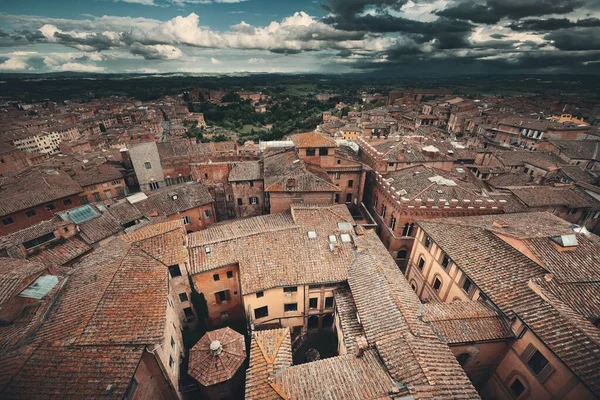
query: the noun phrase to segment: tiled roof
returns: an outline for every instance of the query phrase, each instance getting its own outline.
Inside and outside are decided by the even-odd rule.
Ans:
[[[456,301],[451,303],[432,303],[424,304],[423,315],[423,321],[430,322],[434,330],[441,338],[449,343],[457,343],[480,342],[490,340],[504,339],[514,337],[509,321],[500,313],[487,306],[482,302],[476,301]]]
[[[535,296],[527,287],[527,283],[530,279],[542,276],[547,272],[531,260],[498,237],[491,230],[476,225],[484,220],[491,226],[496,215],[489,218],[467,217],[419,221],[418,224],[444,252],[506,315],[511,315],[514,308],[524,302],[532,300]],[[523,216],[523,224],[530,213],[524,214],[507,214],[500,217],[511,219],[513,224],[519,224],[518,216]]]
[[[81,185],[82,187],[123,179],[123,174],[114,166],[110,164],[104,163],[90,167],[86,167],[82,166],[74,169],[74,174],[73,179]]]
[[[79,225],[80,233],[81,237],[89,244],[94,244],[108,237],[116,234],[124,230],[117,220],[108,212],[104,212],[99,216],[84,222]]]
[[[0,215],[5,215],[59,199],[74,195],[82,191],[80,185],[63,172],[52,170],[50,172],[43,170],[35,169],[31,169],[23,173],[5,180],[0,186]]]
[[[207,187],[199,183],[186,183],[174,186],[169,186],[159,190],[151,192],[147,195],[148,198],[134,204],[145,216],[168,216],[207,204],[211,203],[213,199]],[[177,199],[173,200],[173,195],[177,195]]]
[[[568,140],[551,140],[550,143],[554,145],[559,149],[561,154],[564,154],[568,157],[573,159],[600,160],[600,141],[596,141],[590,140],[591,141]]]
[[[312,192],[316,191],[335,192],[341,190],[333,184],[325,171],[315,166],[308,165],[301,161],[293,148],[289,149],[279,150],[267,152],[264,156],[264,170],[265,192]],[[288,185],[289,180],[294,179],[294,186]]]
[[[406,141],[394,141],[389,139],[373,146],[376,151],[383,153],[382,157],[386,159],[390,162],[413,163],[439,161],[451,161],[452,159],[447,155],[441,152],[429,153],[426,156],[422,151],[424,144],[416,142]]]
[[[494,155],[506,166],[522,166],[526,163],[548,170],[553,168],[557,168],[562,165],[566,164],[564,161],[554,154],[535,151],[519,150],[502,150],[494,152]]]
[[[392,185],[398,191],[402,189],[407,192],[401,196],[412,200],[419,198],[424,202],[428,199],[432,199],[437,203],[440,199],[444,199],[448,201],[452,199],[475,201],[489,199],[478,192],[481,188],[473,181],[469,181],[469,176],[464,177],[457,174],[422,165],[416,165],[385,174],[384,179]]]
[[[76,237],[73,237],[50,245],[38,253],[28,258],[31,260],[39,262],[49,267],[54,267],[63,265],[73,260],[91,250],[91,248],[83,239]]]
[[[14,369],[8,381],[0,387],[0,396],[4,399],[25,399],[48,400],[60,398],[81,399],[109,399],[122,398],[139,363],[145,346],[61,346],[57,347],[42,345],[29,354],[21,354],[19,358],[11,360],[12,365],[19,364],[20,368]]]
[[[44,264],[37,262],[20,259],[6,258],[0,258],[0,306],[9,298],[10,298],[23,282],[32,276],[38,275],[47,268]]]
[[[563,174],[570,179],[576,182],[582,182],[591,183],[598,182],[598,174],[586,169],[581,168],[583,167],[572,165],[567,166],[563,166],[557,171]]]
[[[276,373],[292,365],[292,354],[290,332],[288,328],[281,328],[254,332],[251,342],[249,366],[246,372],[245,397],[246,400],[262,400],[281,399],[277,391],[278,388],[270,382]]]
[[[361,324],[358,320],[356,307],[350,290],[344,288],[340,289],[337,289],[334,293],[336,312],[339,317],[343,336],[344,343],[348,352],[352,352],[353,348],[356,343],[356,338],[364,335],[364,331]]]
[[[244,336],[228,327],[207,332],[192,348],[189,355],[188,373],[202,385],[208,386],[224,382],[232,378],[246,360],[245,340]],[[218,341],[222,347],[221,354],[214,355],[210,347],[214,341]]]
[[[532,282],[542,290],[553,295],[575,311],[589,320],[593,320],[600,317],[600,296],[597,295],[600,293],[600,282],[584,282],[564,283],[554,279],[537,279]]]
[[[284,369],[275,377],[274,384],[291,399],[305,400],[320,399],[324,400],[328,399],[345,400],[382,399],[387,398],[396,386],[379,359],[375,350],[368,349],[361,357],[357,357],[352,353],[340,356],[294,366]]]
[[[291,139],[294,143],[296,147],[301,148],[333,147],[337,147],[336,141],[330,136],[317,133],[313,132],[306,132],[308,133],[303,133],[291,135]]]
[[[153,236],[136,242],[133,244],[138,247],[167,266],[175,265],[177,264],[182,265],[188,262],[188,252],[186,248],[186,232],[182,221],[176,228],[157,236]],[[176,224],[169,224],[170,227]]]
[[[340,233],[347,233],[354,237],[354,231],[340,231],[335,221],[344,222],[351,218],[347,208],[335,207],[305,207],[307,213],[316,218],[309,221],[298,217],[302,222],[288,226],[286,222],[282,221],[281,229],[277,228],[261,231],[245,228],[253,226],[259,227],[267,220],[274,219],[265,216],[250,218],[239,224],[239,230],[233,229],[224,232],[223,227],[210,228],[190,235],[189,248],[191,273],[196,274],[231,264],[239,264],[242,293],[247,294],[275,287],[290,285],[337,282],[346,281],[348,268],[354,257],[352,243],[341,243]],[[337,249],[330,250],[328,235],[337,235]],[[308,230],[316,230],[316,238],[311,240],[308,236]],[[346,209],[346,214],[340,214],[342,209]],[[304,211],[293,210],[300,214]]]
[[[228,177],[228,181],[231,182],[245,181],[260,180],[262,179],[262,164],[258,161],[245,161],[241,162],[237,162],[232,164],[231,170]]]
[[[500,189],[509,187],[516,186],[537,185],[530,181],[529,176],[525,174],[508,173],[504,173],[494,176],[490,177],[486,182],[490,186],[494,188],[500,188]]]
[[[509,190],[525,204],[530,207],[561,206],[565,206],[571,208],[585,208],[591,205],[577,187],[565,186],[556,187],[540,186],[530,187],[510,188]]]
[[[123,202],[107,206],[108,212],[117,220],[119,224],[123,225],[139,219],[143,218],[143,214],[132,204],[127,201],[123,201]]]
[[[77,342],[79,344],[150,344],[159,343],[163,336],[166,318],[168,281],[166,266],[133,245],[121,262],[102,298],[97,304],[95,310]],[[143,304],[143,307],[131,306],[136,304]]]
[[[19,245],[25,242],[41,236],[55,231],[60,227],[68,225],[70,223],[63,221],[60,217],[56,216],[49,220],[40,222],[36,224],[5,236],[0,239],[0,248],[6,248],[15,245]]]
[[[421,303],[374,232],[370,231],[359,238],[359,244],[367,249],[359,254],[351,266],[348,280],[363,327],[369,343],[375,346],[385,365],[394,380],[406,386],[409,392],[415,399],[433,398],[473,399],[479,396],[447,345],[440,340],[431,327],[420,319]]]
[[[545,292],[546,300],[539,298],[536,301],[525,303],[519,308],[515,312],[534,333],[572,370],[595,395],[600,397],[600,330],[583,317],[551,294]]]
[[[180,229],[185,227],[185,226],[182,220],[176,220],[172,221],[168,221],[157,223],[145,225],[133,231],[122,237],[122,239],[129,243],[136,242],[151,238],[162,235],[169,232]]]

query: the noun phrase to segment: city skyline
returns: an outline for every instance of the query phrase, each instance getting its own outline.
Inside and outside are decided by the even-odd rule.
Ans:
[[[494,73],[575,73],[598,74],[600,68],[600,6],[591,0],[461,1],[453,0],[401,1],[387,0],[341,0],[278,2],[262,0],[148,0],[43,2],[27,0],[5,4],[0,15],[0,73],[86,72],[91,73],[333,73],[376,72],[412,75],[448,75]]]

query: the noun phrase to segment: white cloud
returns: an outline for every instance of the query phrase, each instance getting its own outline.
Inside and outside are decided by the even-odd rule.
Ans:
[[[265,59],[261,58],[250,58],[249,60],[248,58],[248,63],[251,64],[263,64],[267,61]]]
[[[36,51],[16,51],[9,53],[6,55],[11,56],[29,56],[38,54],[38,52]]]
[[[30,66],[22,59],[17,57],[18,58],[10,58],[6,60],[2,63],[0,63],[0,70],[5,71],[18,71],[29,70]]]
[[[68,62],[53,69],[56,71],[62,71],[83,72],[104,72],[105,70],[104,68],[95,65],[78,63],[76,62]]]
[[[156,3],[155,5],[154,0],[114,0],[115,2],[119,1],[127,3],[137,4],[151,6],[156,6]]]
[[[221,64],[221,60],[220,62],[219,60],[215,58],[211,58],[211,63],[215,65]]]
[[[172,60],[178,59],[182,57],[183,53],[180,49],[171,45],[145,45],[138,43],[134,43],[130,48],[131,53],[136,55],[140,55],[149,60],[153,59]]]

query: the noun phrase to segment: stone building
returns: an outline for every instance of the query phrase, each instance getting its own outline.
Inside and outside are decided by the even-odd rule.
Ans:
[[[599,361],[597,356],[600,346],[597,331],[600,313],[597,282],[600,262],[600,247],[596,238],[573,232],[568,223],[548,213],[540,212],[439,219],[418,222],[415,242],[406,273],[408,281],[422,300],[431,302],[436,314],[428,318],[435,327],[443,321],[466,319],[475,314],[481,323],[471,321],[460,346],[448,343],[484,398],[514,399],[529,398],[568,398],[593,399],[599,395]],[[514,337],[501,340],[497,335],[490,337],[488,333],[491,326],[499,323],[498,316],[511,326]],[[483,305],[462,307],[464,301],[483,302],[491,311],[477,312]],[[437,333],[449,332],[451,336],[457,334],[441,326]],[[451,303],[446,307],[435,302]],[[443,318],[443,312],[454,316]]]

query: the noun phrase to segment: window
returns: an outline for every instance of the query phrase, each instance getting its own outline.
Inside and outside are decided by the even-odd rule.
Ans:
[[[180,185],[180,183],[184,183],[185,179],[183,176],[178,176],[177,181]]]
[[[390,229],[393,231],[395,228],[396,222],[396,218],[392,217],[390,223]]]
[[[254,187],[254,181],[250,181],[249,184],[251,188]]]
[[[172,357],[173,356],[169,356],[169,366],[172,370],[174,365],[174,361]]]
[[[255,205],[258,204],[258,197],[250,197],[249,200],[249,204]]]
[[[151,169],[152,167],[151,168],[151,163],[149,162],[145,162],[144,165],[146,169]]]
[[[125,194],[125,192],[123,188],[122,187],[118,187],[116,190],[117,194],[117,196],[124,196]]]
[[[239,205],[243,205],[243,200],[242,198],[238,198],[237,200],[237,204]]]
[[[172,278],[182,276],[181,271],[178,265],[173,265],[168,267],[170,275]]]
[[[229,317],[229,313],[227,312],[221,312],[221,316],[220,314],[222,320],[228,319]]]
[[[525,391],[525,387],[521,381],[517,378],[516,378],[510,386],[510,388],[515,398],[517,398]]]
[[[327,156],[328,154],[328,148],[319,148],[319,155],[322,156]]]
[[[122,182],[118,180],[116,180],[111,182],[113,183],[112,184],[114,185],[118,185]]]
[[[45,207],[46,210],[54,210],[56,208],[54,204],[52,203],[48,203]]]
[[[220,278],[219,274],[214,274],[213,276],[213,280],[215,281],[219,281],[220,279]]]
[[[208,219],[212,217],[213,215],[212,210],[204,210],[203,214],[205,219]]]
[[[187,307],[183,309],[186,320],[193,319],[194,317],[194,315],[191,307]]]
[[[188,300],[188,298],[187,293],[183,292],[184,293],[180,293],[179,296],[180,302],[184,302]]]
[[[334,299],[333,297],[326,297],[325,300],[325,308],[331,308],[333,307]]]
[[[256,292],[256,298],[260,298],[264,296],[264,292],[262,291],[258,291],[260,292]]]
[[[422,271],[425,263],[425,261],[421,256],[420,260],[419,258],[418,269]]]
[[[321,285],[319,284],[311,284],[310,286],[309,284],[309,289],[321,289]]]
[[[470,292],[473,286],[472,282],[469,278],[465,278],[464,283],[463,281],[462,289],[466,292],[464,293],[470,294]]]
[[[175,347],[175,342],[173,337],[171,335],[171,339],[170,343],[173,350]]]
[[[227,271],[227,273],[226,274],[228,279],[234,278],[233,277],[233,271]]]
[[[317,151],[313,148],[307,148],[306,151],[306,155],[309,156],[315,156],[316,152]]]
[[[402,261],[404,261],[406,259],[407,255],[407,250],[399,250],[397,253],[397,260]]]
[[[138,383],[136,379],[134,378],[133,378],[126,391],[124,397],[125,400],[132,400],[134,396],[136,390],[138,386]]]
[[[101,201],[101,198],[99,193],[94,193],[94,195],[93,196],[95,201],[97,202]]]
[[[191,217],[189,216],[184,216],[183,219],[184,224],[187,225],[191,223],[192,221]]]
[[[537,375],[539,375],[542,370],[548,365],[548,360],[537,350],[536,349],[530,359],[527,362],[528,367]]]
[[[297,287],[295,286],[292,286],[288,287],[284,287],[283,289],[284,293],[288,293],[297,292]]]
[[[217,304],[220,304],[229,300],[230,300],[230,297],[229,290],[224,290],[215,293],[215,296]]]
[[[159,183],[157,182],[150,182],[149,187],[150,185],[150,190],[156,190],[160,188]]]
[[[39,245],[55,239],[56,238],[53,232],[49,233],[30,240],[23,243],[23,247],[24,246],[26,250]]]
[[[309,301],[309,309],[316,309],[318,305],[318,298],[310,298]]]
[[[353,186],[353,180],[349,180],[348,183],[348,188],[352,188]]]
[[[425,235],[425,239],[424,244],[426,248],[429,248],[431,244],[431,238],[427,235]]]
[[[268,306],[262,306],[264,307],[257,308],[254,310],[254,314],[256,320],[257,319],[263,318],[268,316]]]
[[[578,211],[577,210],[576,208],[570,208],[569,210],[568,208],[567,214],[570,215],[574,214]]]
[[[339,203],[340,197],[340,196],[337,192],[335,195],[335,203]]]
[[[12,217],[7,217],[3,219],[2,220],[3,225],[9,225],[13,223],[14,223],[14,221]]]
[[[84,204],[89,204],[89,200],[88,198],[84,196],[85,197],[81,197],[83,205]]]
[[[205,179],[208,179],[209,178],[208,174],[205,173],[204,176]]]
[[[341,175],[339,172],[336,172],[335,175],[335,179],[340,179]]]
[[[36,211],[32,209],[28,210],[25,213],[28,218],[32,217],[36,215]]]
[[[169,186],[173,185],[173,179],[171,177],[167,177],[165,180],[166,185]]]
[[[436,277],[434,280],[433,288],[436,292],[440,292],[439,291],[441,287],[442,283],[439,278]]]
[[[352,202],[352,195],[353,194],[349,193],[347,194],[346,195],[346,203],[348,203]]]
[[[288,303],[284,304],[284,312],[293,312],[297,311],[298,307],[297,308],[297,303]]]
[[[442,265],[445,270],[448,267],[450,260],[449,258],[445,253],[442,260]]]

